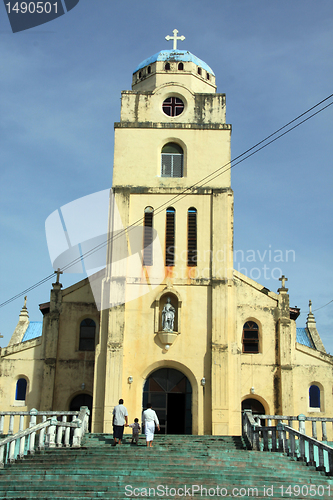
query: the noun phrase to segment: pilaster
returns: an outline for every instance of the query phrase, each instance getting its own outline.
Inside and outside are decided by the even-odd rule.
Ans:
[[[290,309],[288,289],[285,286],[286,279],[283,275],[280,279],[282,282],[282,286],[278,290],[279,293],[278,302],[279,313],[278,326],[279,358],[280,386],[280,408],[283,415],[293,415],[293,384],[292,361],[292,353]]]
[[[44,321],[46,320],[46,324],[43,333],[43,350],[44,360],[41,396],[40,410],[47,411],[51,411],[53,408],[53,402],[55,382],[56,372],[57,352],[58,348],[59,326],[62,302],[62,284],[58,282],[59,276],[58,274],[57,282],[52,284],[53,288],[50,295],[50,311]]]

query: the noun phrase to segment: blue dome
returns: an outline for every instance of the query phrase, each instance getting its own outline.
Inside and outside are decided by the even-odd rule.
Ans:
[[[188,51],[176,50],[164,50],[157,53],[143,61],[137,66],[133,73],[133,74],[146,66],[153,63],[157,61],[166,61],[173,62],[171,61],[188,62],[192,62],[199,66],[205,70],[209,73],[215,76],[215,75],[211,68],[203,61]]]

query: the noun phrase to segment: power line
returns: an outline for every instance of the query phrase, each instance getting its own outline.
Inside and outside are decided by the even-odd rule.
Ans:
[[[155,216],[163,211],[165,207],[178,202],[186,196],[188,196],[195,188],[199,188],[205,186],[209,182],[213,180],[260,151],[296,128],[332,105],[333,101],[285,131],[273,139],[274,136],[319,106],[333,97],[333,93],[290,121],[282,127],[281,127],[233,159],[201,179],[191,186],[187,188],[158,207],[154,211]],[[61,271],[65,271],[72,266],[86,258],[105,246],[110,242],[115,240],[120,237],[133,228],[142,223],[143,219],[142,217],[129,226],[118,232],[116,236],[113,235],[102,243],[91,249],[61,268]],[[53,273],[21,292],[12,297],[6,301],[0,304],[1,308],[55,277]],[[329,303],[319,309],[329,304]]]

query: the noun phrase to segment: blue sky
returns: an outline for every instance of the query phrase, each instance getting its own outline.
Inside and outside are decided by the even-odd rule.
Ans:
[[[53,273],[45,233],[45,221],[52,212],[78,198],[109,188],[112,183],[113,146],[113,123],[119,120],[121,91],[130,89],[132,72],[142,60],[163,49],[173,46],[163,38],[175,28],[187,39],[179,45],[207,63],[215,73],[219,92],[225,92],[227,99],[227,122],[232,124],[232,158],[238,155],[333,92],[333,5],[331,0],[206,0],[150,1],[80,0],[79,4],[67,14],[47,24],[16,34],[11,32],[4,5],[0,3],[0,64],[1,84],[0,103],[1,257],[1,303]],[[317,326],[327,350],[333,353],[332,319],[333,303],[321,308],[333,299],[332,232],[332,172],[333,144],[332,137],[333,105],[286,136],[234,168],[232,172],[232,185],[235,195],[235,248],[238,252],[235,266],[275,292],[280,284],[275,267],[287,275],[291,306],[300,306],[302,313],[296,325],[305,326],[309,298],[313,303]],[[1,347],[7,344],[16,325],[23,301],[22,297],[0,309]],[[52,280],[28,293],[28,309],[31,321],[43,320],[37,305],[48,300]],[[61,281],[65,287],[85,276],[64,274]]]

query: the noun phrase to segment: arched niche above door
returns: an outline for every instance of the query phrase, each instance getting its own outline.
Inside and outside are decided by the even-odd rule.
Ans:
[[[159,293],[155,300],[155,322],[154,329],[155,333],[159,335],[161,342],[169,345],[175,337],[181,333],[181,306],[182,302],[179,293],[172,287],[168,287]]]

